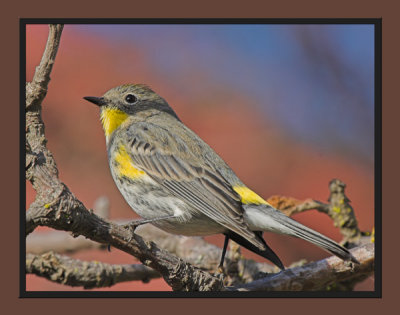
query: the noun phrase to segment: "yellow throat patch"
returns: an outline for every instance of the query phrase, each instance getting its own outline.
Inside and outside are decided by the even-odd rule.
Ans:
[[[118,109],[112,108],[103,108],[101,112],[101,120],[105,134],[107,140],[114,130],[118,128],[129,116],[129,115],[122,111]]]
[[[118,164],[117,168],[119,176],[125,176],[131,179],[136,179],[141,176],[145,175],[145,172],[135,168],[133,163],[124,146],[120,145],[116,154],[114,158],[115,160]]]
[[[254,192],[248,188],[244,186],[236,186],[232,188],[238,193],[241,198],[242,205],[243,204],[257,204],[255,205],[261,204],[265,204],[269,205],[270,204]]]

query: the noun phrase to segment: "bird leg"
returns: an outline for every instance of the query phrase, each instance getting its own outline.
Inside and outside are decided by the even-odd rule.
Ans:
[[[224,269],[223,270],[223,265],[226,252],[229,240],[229,238],[226,234],[225,237],[224,244],[223,248],[220,262],[218,266],[218,271],[221,273],[223,273]]]

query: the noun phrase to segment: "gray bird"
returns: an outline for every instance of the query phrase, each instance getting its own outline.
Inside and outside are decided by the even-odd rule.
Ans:
[[[343,259],[358,263],[348,250],[327,237],[293,220],[274,208],[244,184],[216,152],[191,130],[183,124],[168,103],[146,85],[138,84],[127,84],[113,88],[100,97],[83,97],[87,100],[99,106],[101,111],[101,120],[105,134],[110,170],[116,185],[127,202],[143,219],[133,225],[150,223],[165,231],[175,234],[191,236],[201,236],[221,233],[226,236],[220,264],[222,268],[227,245],[230,238],[242,246],[269,260],[283,270],[284,266],[278,257],[267,244],[262,236],[263,231],[267,231],[294,236],[310,242]]]

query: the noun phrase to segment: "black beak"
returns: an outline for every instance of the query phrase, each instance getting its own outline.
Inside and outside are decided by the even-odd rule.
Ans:
[[[99,106],[101,106],[105,105],[105,101],[104,98],[100,97],[96,97],[89,96],[85,97],[82,97],[86,100]]]

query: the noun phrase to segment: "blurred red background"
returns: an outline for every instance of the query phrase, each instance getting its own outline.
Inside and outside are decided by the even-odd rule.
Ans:
[[[205,93],[192,95],[190,89],[185,86],[178,87],[165,80],[149,57],[146,50],[136,46],[104,40],[100,35],[96,36],[65,26],[61,43],[51,77],[48,93],[43,105],[43,117],[48,145],[56,160],[60,178],[87,207],[91,208],[98,197],[108,196],[111,206],[111,219],[120,218],[133,219],[136,215],[125,202],[115,186],[109,172],[104,137],[99,120],[99,109],[82,99],[83,96],[100,96],[109,89],[117,85],[127,83],[144,83],[149,85],[171,105],[183,122],[198,134],[219,153],[245,183],[264,198],[277,194],[301,199],[310,198],[326,201],[329,195],[328,184],[331,179],[339,178],[347,184],[347,196],[351,199],[361,230],[370,231],[374,224],[374,180],[372,167],[346,155],[327,153],[310,144],[299,141],[296,136],[284,132],[278,121],[261,112],[256,100],[211,77],[201,69],[186,79],[187,86],[204,84]],[[303,258],[317,260],[327,256],[324,251],[303,241],[283,236],[265,233],[265,238],[286,265]],[[27,29],[27,81],[31,80],[43,52],[49,29],[44,25],[29,25]],[[341,239],[339,231],[333,227],[332,221],[326,216],[313,211],[294,216],[299,221],[338,241]],[[71,256],[84,260],[95,260],[112,263],[137,263],[134,258],[113,248],[111,252],[95,250],[78,252]],[[170,290],[163,280],[158,279],[146,284],[138,282],[121,283],[109,288],[98,290]],[[32,275],[26,275],[27,290],[83,290],[53,283]],[[28,181],[26,187],[27,208],[34,199],[35,193]],[[357,290],[373,290],[373,280],[369,279],[357,286]],[[219,235],[205,238],[218,246],[222,246],[223,239]],[[245,255],[259,261],[263,259],[243,250]],[[38,232],[47,232],[47,228],[38,228]]]

